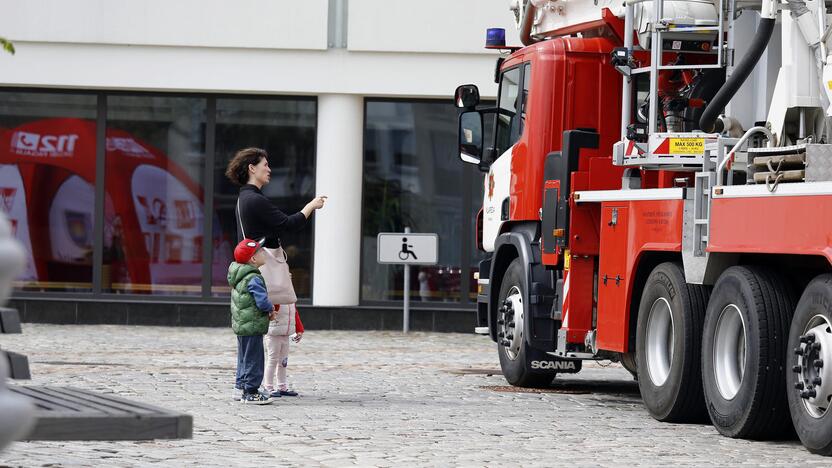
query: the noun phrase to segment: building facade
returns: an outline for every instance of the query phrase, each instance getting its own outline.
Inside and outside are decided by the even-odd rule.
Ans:
[[[429,312],[430,329],[454,312],[460,318],[473,309],[476,285],[472,279],[478,260],[471,223],[482,196],[482,178],[475,168],[459,163],[456,154],[456,112],[450,97],[458,83],[477,83],[485,99],[495,99],[494,68],[498,53],[482,49],[486,27],[505,27],[511,43],[515,27],[506,2],[455,1],[311,0],[303,2],[197,0],[122,2],[99,0],[1,2],[0,35],[15,42],[16,55],[0,54],[0,204],[29,255],[27,267],[16,283],[15,302],[32,321],[40,314],[76,322],[111,320],[100,303],[113,304],[115,322],[146,315],[148,322],[199,323],[201,310],[222,310],[230,293],[225,277],[236,237],[234,212],[237,190],[222,174],[235,150],[253,145],[267,149],[273,178],[263,191],[285,211],[294,212],[316,195],[329,195],[328,203],[301,232],[284,235],[299,301],[336,327],[347,314],[383,324],[370,312],[389,313],[402,298],[403,268],[376,263],[376,237],[379,232],[434,232],[439,234],[439,265],[413,269],[411,289],[413,304]],[[390,314],[386,325],[395,326],[395,314]]]

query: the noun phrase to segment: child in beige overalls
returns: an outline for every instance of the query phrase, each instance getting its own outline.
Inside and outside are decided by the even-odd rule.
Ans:
[[[276,318],[270,322],[268,331],[265,337],[267,358],[265,369],[265,381],[264,386],[270,397],[297,396],[297,392],[288,389],[286,373],[288,364],[289,344],[290,337],[297,344],[302,338],[304,329],[295,304],[275,305]],[[277,386],[274,385],[275,370],[277,370]]]

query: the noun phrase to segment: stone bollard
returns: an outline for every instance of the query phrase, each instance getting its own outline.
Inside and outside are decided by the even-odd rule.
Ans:
[[[6,359],[0,359],[0,416],[0,451],[13,441],[27,434],[34,425],[34,407],[28,400],[9,391],[6,385],[8,372]],[[10,226],[4,215],[0,211],[0,305],[5,304],[11,290],[11,282],[22,268],[25,260],[21,248],[13,238]]]

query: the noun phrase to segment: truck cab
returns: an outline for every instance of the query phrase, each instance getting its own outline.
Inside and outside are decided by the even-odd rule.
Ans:
[[[622,170],[612,165],[612,146],[617,141],[620,118],[621,92],[620,77],[610,64],[612,50],[621,43],[614,23],[603,27],[596,38],[559,37],[516,50],[498,64],[499,89],[496,107],[477,108],[479,91],[471,84],[457,89],[457,102],[463,109],[459,117],[460,159],[476,165],[484,172],[483,208],[477,223],[478,245],[492,256],[481,263],[479,273],[478,328],[486,331],[497,344],[508,366],[523,367],[521,382],[538,380],[552,374],[538,370],[553,368],[560,359],[546,353],[555,351],[560,321],[554,319],[561,310],[564,254],[570,248],[597,255],[598,235],[578,236],[573,240],[553,236],[553,230],[568,231],[573,223],[587,223],[593,214],[576,208],[578,215],[565,216],[572,207],[571,190],[610,189],[619,187]],[[501,293],[507,272],[513,262],[523,265],[521,278],[526,286],[518,288],[525,309],[508,322],[500,317],[508,292]],[[562,209],[543,211],[546,180],[558,188],[548,193]],[[483,115],[494,114],[491,141],[484,142]],[[564,155],[564,132],[574,131],[572,153]],[[517,359],[522,347],[528,359]],[[579,261],[575,267],[583,273],[584,265]],[[546,232],[541,231],[544,226],[558,226]],[[582,139],[593,144],[573,145]],[[592,309],[592,303],[575,305]]]

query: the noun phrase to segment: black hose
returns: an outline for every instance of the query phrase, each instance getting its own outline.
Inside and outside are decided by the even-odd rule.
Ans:
[[[718,116],[733,97],[751,73],[765,50],[771,38],[775,24],[775,19],[762,18],[748,51],[742,60],[734,70],[731,76],[720,89],[704,110],[699,121],[700,128],[707,133],[714,132],[715,123]]]

